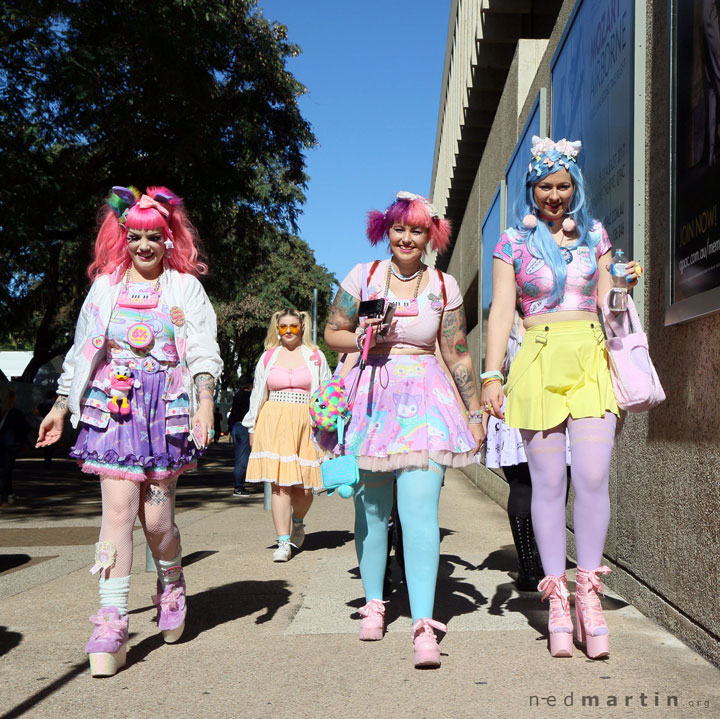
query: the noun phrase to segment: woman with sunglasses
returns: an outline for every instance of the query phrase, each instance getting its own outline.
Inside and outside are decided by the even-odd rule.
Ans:
[[[133,528],[139,517],[157,569],[157,624],[168,644],[178,640],[184,629],[186,610],[180,534],[173,513],[176,484],[180,474],[196,465],[196,456],[212,436],[214,385],[223,368],[216,339],[216,315],[197,276],[207,272],[207,266],[198,260],[198,233],[188,219],[181,199],[165,187],[149,187],[143,195],[132,188],[114,187],[100,214],[101,223],[88,273],[93,283],[79,315],[74,342],[65,359],[55,404],[39,427],[38,447],[50,446],[60,438],[67,413],[80,431],[71,453],[84,472],[98,476],[102,494],[102,522],[92,573],[99,574],[100,610],[89,619],[95,628],[86,648],[93,676],[111,676],[125,664],[128,638],[128,600],[133,553]]]
[[[273,313],[265,342],[265,351],[256,366],[249,410],[242,423],[250,432],[251,451],[246,474],[246,482],[270,482],[272,486],[272,516],[277,534],[277,548],[273,555],[273,562],[286,562],[292,557],[292,545],[300,549],[305,539],[304,519],[313,501],[312,489],[322,487],[319,456],[312,442],[312,430],[308,406],[311,394],[331,375],[326,359],[311,339],[311,319],[308,313],[289,308]]]

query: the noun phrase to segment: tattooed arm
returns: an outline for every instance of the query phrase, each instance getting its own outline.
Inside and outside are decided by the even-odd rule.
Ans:
[[[441,354],[452,376],[466,409],[480,410],[480,402],[473,363],[467,344],[467,325],[463,305],[453,310],[447,310],[443,312],[439,342]]]
[[[214,401],[215,379],[208,373],[200,373],[194,376],[194,383],[199,403],[199,408],[191,420],[192,428],[199,424],[203,446],[207,446],[209,438],[209,431],[213,429],[214,421],[213,411]]]
[[[41,447],[48,446],[58,441],[62,434],[65,418],[68,413],[67,396],[59,394],[56,399],[51,409],[41,423],[38,432],[38,439],[36,443],[36,447]]]
[[[467,345],[467,327],[464,309],[462,305],[453,310],[444,310],[438,339],[442,357],[449,370],[464,404],[467,410],[480,410],[480,401],[472,358]],[[479,451],[485,439],[485,430],[483,424],[473,423],[468,427],[476,442],[475,453]]]
[[[357,352],[355,331],[358,325],[358,314],[359,300],[340,288],[337,293],[330,310],[324,333],[325,341],[332,350],[339,352]]]

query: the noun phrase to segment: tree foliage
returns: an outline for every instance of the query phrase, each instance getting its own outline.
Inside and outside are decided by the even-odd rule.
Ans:
[[[304,154],[315,142],[310,126],[301,115],[296,100],[305,90],[285,68],[286,61],[300,50],[288,41],[285,27],[266,21],[253,0],[170,0],[160,3],[126,0],[7,0],[0,7],[0,225],[2,236],[0,271],[1,341],[33,346],[35,355],[23,378],[30,381],[41,364],[70,347],[76,314],[89,284],[84,274],[92,250],[98,208],[112,184],[167,185],[183,196],[203,239],[211,271],[204,284],[219,310],[222,346],[231,378],[235,360],[257,354],[260,321],[267,323],[268,309],[284,301],[307,306],[313,285],[318,286],[324,303],[329,299],[331,276],[316,265],[310,248],[295,235],[305,185]],[[280,258],[301,263],[302,272],[287,270]]]

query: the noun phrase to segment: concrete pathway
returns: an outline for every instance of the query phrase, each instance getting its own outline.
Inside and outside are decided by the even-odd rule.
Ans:
[[[610,660],[589,661],[577,647],[572,659],[550,659],[545,632],[546,617],[536,594],[517,594],[509,574],[515,567],[505,512],[455,471],[449,472],[441,501],[442,545],[436,617],[450,629],[442,641],[443,667],[432,672],[413,669],[408,606],[405,590],[397,584],[388,608],[388,633],[381,643],[358,642],[356,610],[363,602],[352,538],[352,501],[318,496],[308,518],[308,534],[304,549],[285,565],[271,562],[274,536],[269,512],[263,510],[261,492],[240,500],[231,496],[230,447],[219,444],[199,470],[182,479],[176,517],[182,533],[189,593],[189,622],[181,643],[165,646],[153,622],[154,575],[144,572],[145,552],[142,532],[136,530],[128,664],[115,678],[91,679],[83,649],[92,628],[86,618],[97,609],[96,580],[88,573],[100,522],[99,492],[95,480],[79,473],[69,461],[57,460],[48,468],[36,459],[20,462],[15,485],[22,499],[0,515],[0,718],[64,719],[224,717],[302,719],[309,717],[466,718],[588,716],[648,717],[720,717],[720,671],[612,593],[604,602],[611,632]]]

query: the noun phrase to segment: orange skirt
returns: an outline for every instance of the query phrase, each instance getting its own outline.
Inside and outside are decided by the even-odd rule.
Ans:
[[[245,482],[271,482],[283,486],[302,485],[305,489],[322,488],[319,454],[312,442],[312,429],[308,405],[272,401],[265,402],[260,411],[254,432],[252,451],[249,458]]]

